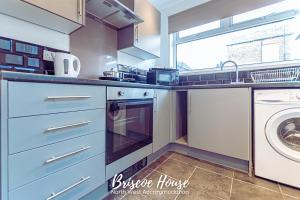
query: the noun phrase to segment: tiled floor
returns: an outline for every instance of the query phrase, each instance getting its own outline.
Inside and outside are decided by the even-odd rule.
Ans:
[[[105,200],[160,200],[158,199],[167,200],[228,200],[226,199],[238,200],[300,200],[300,190],[283,185],[278,183],[255,177],[250,177],[246,174],[195,159],[181,154],[169,152],[161,157],[156,161],[140,172],[132,179],[137,180],[141,180],[145,178],[153,181],[153,186],[149,188],[141,188],[133,190],[127,190],[127,194],[112,195],[112,194],[105,198]],[[171,189],[166,187],[157,189],[156,186],[161,175],[167,175],[170,181],[188,180],[189,184],[187,188],[179,190],[175,187]],[[170,193],[159,194],[159,191],[170,191],[170,190],[174,192]]]

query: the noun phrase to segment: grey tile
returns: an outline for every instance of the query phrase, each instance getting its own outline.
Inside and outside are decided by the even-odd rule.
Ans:
[[[257,200],[283,200],[283,197],[280,192],[276,192],[256,185],[241,181],[234,179],[233,182],[231,196],[231,200],[246,200],[250,199]]]
[[[211,193],[211,192],[203,190],[199,190],[197,187],[191,186],[189,185],[187,189],[184,190],[188,192],[180,194],[176,200],[222,200],[222,198],[220,198]]]
[[[155,169],[165,161],[174,153],[171,152],[169,152],[163,155],[153,162],[148,165],[147,167],[153,169]]]
[[[223,84],[222,80],[211,80],[213,81],[208,81],[208,84]]]
[[[179,76],[179,82],[186,82],[188,80],[187,77],[188,76]]]
[[[196,85],[206,85],[207,83],[207,81],[198,81],[193,83]]]
[[[270,181],[257,177],[249,177],[248,174],[247,174],[240,172],[235,171],[234,174],[234,178],[242,181],[246,182],[263,187],[279,192],[280,192],[279,186],[276,182]]]
[[[200,76],[200,80],[215,80],[215,74],[203,74]]]
[[[189,181],[191,187],[193,187],[198,191],[200,191],[205,194],[209,196],[213,196],[218,197],[224,199],[230,199],[230,192],[232,180],[233,179],[222,175],[210,172],[197,168],[192,176]]]
[[[173,178],[180,180],[187,180],[191,175],[195,167],[172,159],[168,159],[168,160],[158,167],[156,170]]]
[[[215,75],[215,79],[218,80],[230,80],[230,73],[218,73]]]
[[[293,187],[288,186],[286,185],[280,184],[280,188],[281,188],[283,194],[295,197],[300,198],[300,189]]]
[[[204,169],[208,171],[214,172],[225,176],[232,177],[233,177],[233,170],[226,168],[221,166],[196,159],[188,156],[177,153],[175,153],[171,155],[170,158],[173,159],[179,160],[187,164],[191,165]]]
[[[196,81],[199,81],[200,79],[200,75],[189,75],[188,77],[188,81],[194,81],[192,82]]]

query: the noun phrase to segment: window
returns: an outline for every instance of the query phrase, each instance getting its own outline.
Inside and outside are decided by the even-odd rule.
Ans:
[[[273,11],[281,4],[280,9],[276,9],[276,14],[270,15],[270,10],[268,7],[252,11],[252,17],[247,13],[224,19],[218,22],[219,26],[205,25],[179,32],[175,34],[174,48],[176,48],[176,66],[181,71],[185,71],[220,67],[220,61],[232,60],[236,61],[238,65],[249,65],[254,64],[283,62],[287,61],[300,59],[300,40],[295,40],[300,30],[294,27],[300,27],[296,23],[296,11],[287,6],[279,3],[269,6]],[[256,18],[259,16],[264,16],[253,21],[253,17]],[[283,1],[288,4],[291,0]]]
[[[206,24],[192,28],[182,31],[179,32],[179,37],[184,37],[195,34],[211,30],[215,29],[220,27],[220,20],[219,20],[217,21],[216,21]]]

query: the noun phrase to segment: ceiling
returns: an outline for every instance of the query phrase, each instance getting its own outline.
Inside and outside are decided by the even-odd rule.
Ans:
[[[193,7],[207,2],[212,0],[150,0],[151,3],[158,9],[163,13],[169,16],[183,11]]]

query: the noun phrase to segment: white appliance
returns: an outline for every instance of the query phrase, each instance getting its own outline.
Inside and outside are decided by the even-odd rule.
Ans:
[[[300,188],[300,89],[282,89],[278,90],[254,90],[254,99],[255,103],[254,108],[254,162],[255,175]]]
[[[64,77],[78,77],[80,70],[81,66],[79,58],[71,54],[58,52],[54,54],[54,70],[55,76]]]

